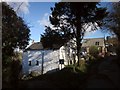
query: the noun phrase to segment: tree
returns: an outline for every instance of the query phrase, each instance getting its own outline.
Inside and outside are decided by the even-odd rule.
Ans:
[[[108,18],[107,16],[108,23],[107,21],[106,27],[113,33],[117,36],[119,43],[120,41],[120,29],[119,31],[120,25],[120,12],[119,14],[120,10],[120,2],[114,2],[116,3],[112,3],[112,7],[111,5],[112,9],[110,12]]]
[[[44,32],[42,36],[41,34],[41,41],[45,49],[46,48],[51,49],[55,49],[62,45],[65,40],[65,37],[61,34],[58,32],[54,30],[51,31],[51,28],[46,26],[45,33]],[[55,48],[55,46],[56,46],[56,47]]]
[[[114,2],[116,3],[112,3],[112,8],[111,13],[110,11],[108,18],[107,16],[108,23],[107,21],[106,27],[113,33],[117,36],[119,43],[120,41],[120,29],[119,31],[120,25],[120,12],[119,14],[120,10],[120,2]]]
[[[17,16],[15,11],[8,5],[6,3],[2,3],[2,9],[3,7],[2,12],[2,49],[3,53],[2,51],[3,64],[7,64],[3,62],[5,61],[6,62],[5,60],[9,57],[11,57],[14,53],[14,49],[18,48],[23,49],[28,45],[29,37],[30,36],[29,32],[30,32],[29,28],[25,23],[22,18]]]
[[[2,77],[3,84],[3,88],[16,87],[17,85],[19,73],[21,69],[21,67],[19,59],[19,55],[16,55],[18,54],[13,51],[17,48],[21,49],[25,49],[25,48],[28,44],[30,34],[28,33],[30,33],[30,29],[29,28],[25,23],[22,18],[17,16],[16,12],[8,5],[6,3],[2,3],[2,67],[3,79]]]
[[[67,37],[66,40],[67,38],[66,42],[67,41],[74,38],[76,39],[77,50],[78,64],[79,66],[79,58],[81,46],[81,42],[83,37],[85,33],[87,28],[90,26],[92,27],[92,30],[96,30],[98,26],[102,26],[103,23],[102,20],[108,13],[106,12],[106,8],[98,7],[99,3],[95,2],[93,3],[87,2],[89,3],[85,2],[76,2],[72,3],[68,2],[60,2],[55,4],[55,7],[51,8],[52,13],[51,13],[50,17],[50,21],[52,25],[56,28],[55,30]],[[51,31],[53,30],[52,28]]]
[[[108,28],[104,30],[110,31],[112,34],[116,34],[114,35],[116,36],[118,41],[117,44],[117,50],[116,48],[118,57],[118,62],[120,65],[120,59],[119,61],[120,55],[120,47],[119,49],[120,43],[120,12],[119,14],[120,10],[120,2],[113,2],[111,5],[112,9],[109,14],[107,18],[106,17],[107,21],[106,23],[107,23],[105,27]]]
[[[98,47],[96,46],[91,46],[89,49],[89,54],[95,57],[97,57],[99,53]]]

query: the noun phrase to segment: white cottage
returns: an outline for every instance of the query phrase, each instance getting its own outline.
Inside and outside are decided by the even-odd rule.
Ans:
[[[73,62],[73,57],[72,59],[74,52],[73,47],[71,48],[72,43],[71,45],[70,42],[65,45],[54,50],[50,49],[44,49],[41,42],[36,42],[34,43],[23,52],[22,68],[23,74],[27,75],[31,73],[32,71],[36,72],[40,74],[42,73],[43,74],[49,71],[54,70],[60,69],[61,71],[62,67],[63,69],[65,65],[68,65]]]
[[[43,49],[43,47],[41,43],[39,42],[35,42],[37,43],[34,43],[28,48],[23,52],[23,56],[22,65],[23,69],[22,67],[23,74],[28,75],[26,74],[30,74],[33,70],[35,73],[35,71],[39,73],[46,73],[48,71],[55,69],[56,69],[60,66],[58,66],[59,62],[59,50],[47,50]]]

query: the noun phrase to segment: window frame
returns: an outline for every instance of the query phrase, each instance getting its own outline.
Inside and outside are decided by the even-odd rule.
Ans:
[[[99,46],[99,41],[95,42],[96,43],[94,44]]]

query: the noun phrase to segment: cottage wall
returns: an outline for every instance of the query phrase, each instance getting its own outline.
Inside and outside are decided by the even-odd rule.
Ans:
[[[23,69],[23,74],[27,75],[31,73],[32,71],[36,72],[35,71],[39,73],[40,74],[41,74],[42,68],[42,58],[43,60],[43,73],[47,73],[46,72],[51,70],[56,69],[58,68],[59,60],[59,51],[58,50],[52,51],[54,50],[35,50],[31,51],[33,50],[28,50],[28,51],[23,53],[23,59],[22,64],[23,68],[22,71]],[[38,60],[38,65],[36,65],[36,64]],[[31,65],[29,65],[30,63],[31,61]]]
[[[39,42],[34,43],[29,47],[26,49],[26,52],[23,52],[23,59],[22,63],[23,69],[23,74],[27,74],[27,75],[31,73],[32,71],[36,72],[35,71],[39,73],[45,73],[52,70],[59,68],[60,69],[64,68],[65,65],[68,65],[73,64],[73,60],[77,58],[77,57],[73,55],[73,51],[74,52],[76,51],[74,50],[76,46],[74,40],[70,40],[70,42],[69,42],[65,45],[61,47],[59,48],[61,49],[55,50],[44,50],[44,48],[43,48],[41,43]],[[64,60],[64,62],[61,62],[64,64],[60,64],[61,59],[62,60]],[[42,66],[42,61],[44,61],[43,64]],[[42,69],[43,66],[43,71]],[[72,60],[72,64],[71,62]],[[37,63],[39,64],[36,64]]]
[[[27,52],[23,52],[22,59],[22,73],[24,74],[28,74],[29,72],[28,57],[28,53]]]

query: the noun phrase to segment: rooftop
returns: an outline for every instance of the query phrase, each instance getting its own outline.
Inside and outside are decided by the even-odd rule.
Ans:
[[[43,50],[44,49],[42,43],[40,42],[36,42],[34,43],[27,48],[26,50]]]
[[[53,45],[53,47],[51,48],[45,48],[42,44],[41,42],[35,42],[29,46],[26,50],[41,50],[45,49],[44,50],[54,49],[58,49],[62,46],[60,45]]]
[[[83,39],[82,46],[83,47],[87,47],[91,46],[96,45],[96,42],[99,42],[99,45],[97,46],[104,46],[104,38],[89,38],[87,39]]]

